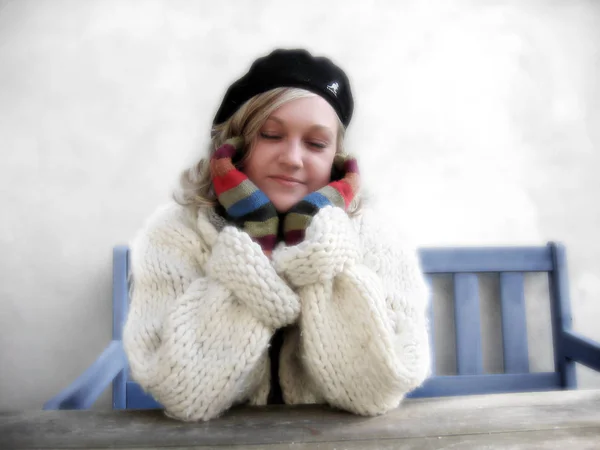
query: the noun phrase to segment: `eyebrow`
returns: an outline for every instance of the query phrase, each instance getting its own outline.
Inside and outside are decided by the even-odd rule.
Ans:
[[[323,125],[315,124],[310,127],[311,132],[313,130],[322,131],[326,133],[331,137],[334,135],[333,130],[329,127]],[[276,116],[270,116],[266,121],[271,120],[276,122],[282,125],[285,125],[285,121]]]

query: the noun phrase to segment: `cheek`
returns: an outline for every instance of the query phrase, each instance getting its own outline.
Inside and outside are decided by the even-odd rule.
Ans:
[[[334,158],[328,159],[319,159],[315,161],[311,164],[309,168],[310,180],[309,184],[312,191],[317,190],[325,186],[330,182],[331,174],[331,169]]]
[[[257,176],[256,172],[257,168],[257,167],[252,159],[248,159],[243,165],[240,170],[252,181],[254,181]]]
[[[261,146],[257,146],[251,150],[241,169],[243,173],[245,173],[252,182],[259,178],[262,171],[261,168],[265,164],[258,164],[265,157],[261,154],[264,153],[260,147]]]

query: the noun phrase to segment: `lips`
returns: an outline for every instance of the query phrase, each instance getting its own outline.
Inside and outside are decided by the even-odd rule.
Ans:
[[[282,176],[271,176],[270,178],[276,181],[281,184],[288,186],[292,186],[304,184],[303,182],[297,179],[292,177]]]

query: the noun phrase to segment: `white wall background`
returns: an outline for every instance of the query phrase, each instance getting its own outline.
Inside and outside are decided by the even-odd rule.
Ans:
[[[594,1],[355,1],[308,1],[74,0],[0,1],[0,266],[0,410],[38,408],[82,372],[109,342],[111,333],[111,248],[126,242],[154,209],[168,199],[182,168],[204,150],[212,117],[228,84],[244,72],[252,60],[276,47],[303,46],[334,59],[351,75],[356,99],[356,112],[348,142],[359,158],[367,185],[383,204],[393,205],[392,219],[421,245],[543,244],[548,240],[562,240],[568,248],[575,329],[600,341],[600,239],[600,5]],[[546,318],[537,303],[530,312],[533,369],[551,364]],[[581,370],[581,387],[600,387],[600,377]]]

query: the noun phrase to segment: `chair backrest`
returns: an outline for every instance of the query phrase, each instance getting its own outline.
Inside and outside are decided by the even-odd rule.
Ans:
[[[554,242],[541,247],[493,247],[425,248],[420,250],[422,267],[430,284],[433,276],[440,274],[451,275],[453,282],[454,315],[456,334],[456,359],[457,375],[436,375],[433,367],[431,377],[423,385],[408,396],[421,397],[549,390],[576,387],[574,363],[564,356],[561,347],[561,333],[571,328],[571,319],[565,247]],[[524,286],[525,273],[541,272],[548,273],[555,368],[554,372],[530,373],[527,337]],[[484,374],[481,333],[478,274],[496,272],[499,276],[501,311],[502,321],[504,374]],[[128,247],[120,246],[114,248],[113,303],[113,339],[121,339],[129,303],[128,280]],[[138,384],[130,379],[125,369],[113,382],[113,408],[118,409],[144,409],[161,407],[152,397],[144,393]],[[435,354],[433,312],[436,304],[434,295],[430,304],[430,327],[433,356]]]
[[[490,247],[421,249],[420,253],[422,266],[430,285],[433,276],[440,274],[451,274],[453,285],[454,317],[456,336],[456,375],[437,376],[433,367],[431,377],[423,386],[411,393],[409,397],[420,397],[548,390],[575,387],[576,383],[574,363],[566,358],[561,347],[563,331],[571,328],[571,319],[565,247],[560,244],[551,243],[542,247]],[[534,272],[548,274],[554,350],[554,372],[530,373],[526,321],[524,280],[525,274]],[[478,276],[485,273],[494,273],[499,275],[501,320],[504,374],[484,374],[480,317],[480,305]],[[430,331],[433,344],[435,332],[433,316],[436,303],[435,296],[430,303]]]

